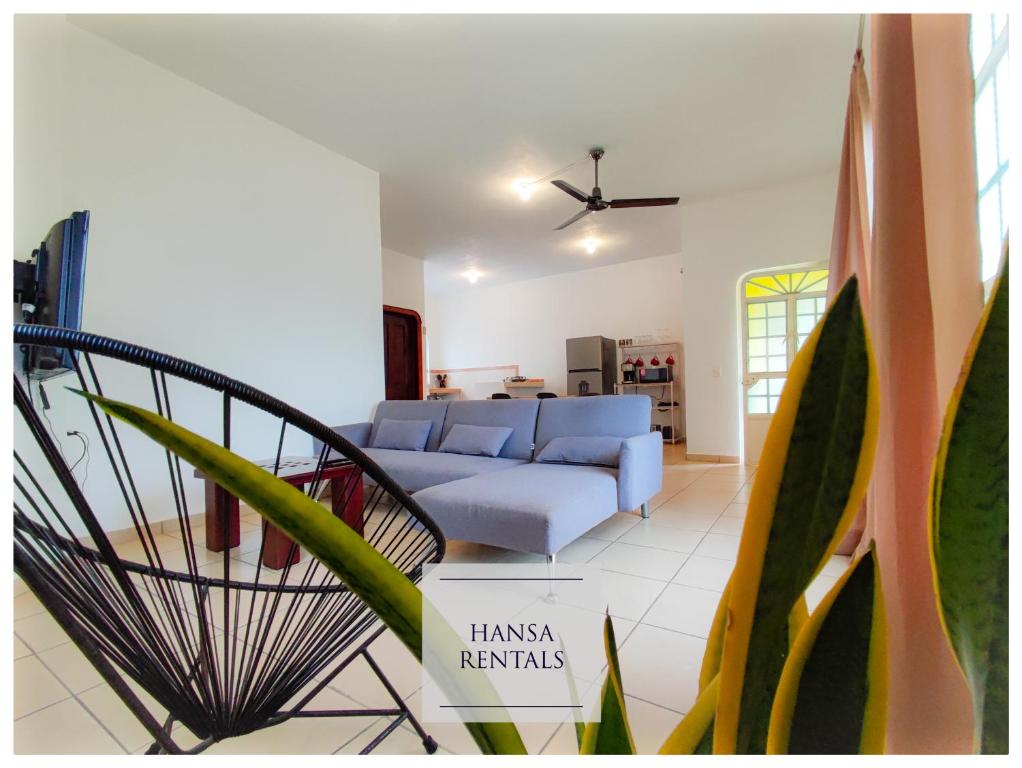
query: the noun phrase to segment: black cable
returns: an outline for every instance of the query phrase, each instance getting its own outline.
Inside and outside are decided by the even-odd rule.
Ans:
[[[39,409],[48,426],[51,435],[66,465],[67,459],[62,443],[57,437],[56,433],[47,413],[49,409],[49,402],[44,390],[42,381],[38,380],[37,387],[42,407]]]
[[[83,489],[88,477],[89,463],[89,444],[88,437],[82,433],[76,430],[69,430],[66,435],[77,437],[82,443],[82,453],[74,463],[69,468],[72,473],[81,462],[85,460],[84,474],[80,485]]]

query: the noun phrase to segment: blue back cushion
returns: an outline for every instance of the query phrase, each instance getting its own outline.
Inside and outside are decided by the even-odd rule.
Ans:
[[[541,400],[536,431],[535,448],[538,455],[553,438],[566,436],[605,436],[623,438],[649,433],[652,417],[652,399],[644,395],[608,395],[603,396],[554,398]]]
[[[382,419],[373,441],[372,448],[390,449],[420,452],[424,450],[432,428],[432,422],[428,420],[400,420]]]
[[[537,399],[479,400],[453,401],[448,407],[443,429],[443,438],[447,437],[453,427],[458,424],[486,426],[510,427],[513,431],[500,451],[499,457],[526,460],[531,460],[538,411],[541,401]]]
[[[618,467],[623,438],[604,436],[565,436],[553,438],[536,456],[535,461],[543,463],[559,463],[593,465],[611,467]]]
[[[427,400],[395,400],[380,402],[377,406],[368,445],[373,446],[381,423],[383,419],[400,420],[428,420],[433,423],[425,449],[427,451],[435,451],[439,445],[441,438],[441,433],[448,405],[447,401]]]
[[[499,456],[500,451],[513,431],[511,427],[482,426],[463,424],[455,424],[443,440],[439,448],[439,452],[495,457]]]

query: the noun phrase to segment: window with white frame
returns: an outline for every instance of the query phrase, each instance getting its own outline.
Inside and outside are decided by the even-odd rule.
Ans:
[[[743,353],[746,415],[767,417],[776,410],[789,367],[796,353],[825,312],[829,269],[818,267],[809,269],[783,271],[750,275],[742,283]]]
[[[1008,222],[1008,191],[1007,176],[1009,163],[1008,130],[1009,59],[1008,50],[1008,18],[1006,14],[976,14],[971,17],[971,50],[975,83],[975,127],[979,230],[981,249],[981,278],[987,285],[996,274],[1000,262],[1003,239],[1006,235]]]

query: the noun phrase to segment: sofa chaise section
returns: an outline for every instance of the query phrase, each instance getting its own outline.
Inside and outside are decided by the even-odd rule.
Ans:
[[[431,487],[412,495],[435,521],[448,539],[461,540],[550,556],[617,512],[615,470],[603,467],[529,463],[505,471],[485,474]]]
[[[535,454],[538,458],[553,439],[568,437],[609,437],[622,439],[617,464],[617,497],[618,511],[628,512],[640,507],[644,518],[649,516],[648,501],[662,489],[663,443],[661,433],[650,431],[652,402],[646,395],[617,395],[570,398],[560,398],[543,401],[536,429]]]

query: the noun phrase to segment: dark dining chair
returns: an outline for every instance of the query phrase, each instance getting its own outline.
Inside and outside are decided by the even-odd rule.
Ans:
[[[362,751],[369,752],[404,722],[412,727],[429,753],[437,748],[373,657],[371,644],[387,629],[371,609],[315,558],[302,558],[295,543],[279,571],[263,565],[271,532],[267,523],[238,534],[238,502],[217,486],[195,479],[179,458],[64,388],[68,386],[146,407],[263,465],[296,485],[295,461],[309,466],[299,486],[318,500],[330,475],[332,508],[411,581],[419,581],[423,565],[442,560],[445,538],[430,517],[366,455],[327,426],[266,393],[207,368],[136,345],[86,333],[35,325],[15,325],[13,538],[15,570],[154,740],[148,753],[197,753],[220,741],[301,717],[368,717],[389,719]],[[318,708],[314,699],[355,661],[364,662],[394,703],[391,707]],[[46,359],[70,360],[71,370],[60,378],[41,380],[18,370],[33,350]],[[56,437],[65,433],[81,438],[81,460]],[[310,458],[315,439],[323,448]],[[206,546],[219,539],[222,552]]]
[[[543,399],[556,398],[558,394],[551,392],[540,392],[535,396],[539,399]]]
[[[496,400],[511,399],[511,397],[508,393],[504,392],[497,392],[491,394],[490,399],[492,400]]]

